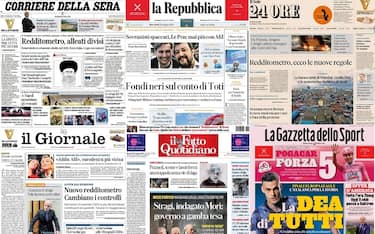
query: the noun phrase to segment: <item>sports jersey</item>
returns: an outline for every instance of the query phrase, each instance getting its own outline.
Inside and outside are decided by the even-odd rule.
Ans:
[[[343,177],[345,178],[345,181],[350,181],[355,182],[367,180],[368,176],[367,177],[367,172],[362,162],[354,162],[351,164],[345,163],[345,164],[342,168]]]

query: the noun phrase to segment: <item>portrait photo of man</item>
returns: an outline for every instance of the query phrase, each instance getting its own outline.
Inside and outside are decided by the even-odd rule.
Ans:
[[[24,19],[23,17],[22,22],[23,32],[32,32],[33,29],[35,29],[35,26],[33,22],[29,17],[29,12],[25,11],[27,12],[24,12]]]
[[[297,207],[298,203],[296,197],[292,196],[282,196],[279,175],[273,172],[266,172],[262,177],[261,190],[265,198],[264,203],[256,208],[252,214],[251,219],[251,231],[254,231],[258,234],[262,234],[279,233],[280,230],[274,230],[272,227],[273,223],[269,221],[269,217],[270,213],[286,213],[290,211],[286,210],[282,210],[282,206],[287,207]],[[304,233],[305,225],[302,221],[301,224],[297,229],[293,229],[300,231],[297,233]],[[285,233],[289,231],[289,230],[284,221],[283,221],[281,230]],[[258,225],[265,221],[267,221],[267,225]]]
[[[76,73],[77,75],[78,66],[77,62],[72,60],[65,60],[61,62],[59,66],[59,69],[61,73],[61,86],[63,86],[65,88],[69,88],[77,86],[77,80]]]
[[[57,216],[56,215],[55,210],[52,209],[53,205],[52,201],[48,200],[45,200],[43,205],[43,209],[38,210],[36,214],[33,217],[30,222],[28,233],[31,234],[36,233],[40,234],[55,233],[60,234],[60,227]],[[37,227],[35,224],[39,221]],[[36,232],[32,230],[34,230],[39,230]]]
[[[200,185],[201,188],[225,188],[226,186],[225,182],[221,180],[226,178],[226,172],[224,176],[223,174],[225,166],[226,165],[214,164],[204,164],[200,166],[202,167],[201,168],[202,174],[201,172],[201,177],[203,177],[203,180]],[[206,173],[203,172],[206,171]]]
[[[195,226],[192,224],[186,224],[184,227],[184,234],[192,234],[196,233]]]
[[[157,231],[157,234],[167,234],[167,231],[165,227],[159,227]]]
[[[367,82],[367,78],[366,74],[362,73],[361,72],[358,76],[358,79],[359,83],[366,83]]]
[[[151,59],[151,68],[154,69],[159,69],[157,68],[164,69],[169,69],[176,68],[180,67],[176,59],[173,55],[173,44],[171,43],[152,43],[152,49],[154,54],[154,58]]]
[[[196,49],[198,48],[194,48],[192,43],[174,43],[174,55],[179,63],[179,67],[182,68],[199,68],[199,63],[195,56],[194,55],[194,51],[200,51]]]
[[[173,234],[181,234],[180,228],[176,226],[174,227],[172,227],[170,233]]]
[[[355,234],[370,234],[371,228],[369,224],[367,224],[366,219],[366,217],[362,216],[359,219],[359,223],[356,227],[356,229]]]
[[[357,182],[364,181],[370,181],[370,178],[367,172],[365,165],[361,162],[355,161],[354,156],[354,151],[352,147],[348,146],[344,147],[341,153],[338,146],[339,145],[333,145],[332,148],[332,154],[333,156],[332,161],[335,166],[336,166],[337,170],[341,172],[343,177],[345,181]],[[345,162],[343,164],[338,161],[338,156],[340,152]]]

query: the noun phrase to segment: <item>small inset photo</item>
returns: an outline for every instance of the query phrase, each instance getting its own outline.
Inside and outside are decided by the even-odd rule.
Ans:
[[[1,117],[31,117],[31,107],[18,107],[14,106],[10,107],[9,106],[7,107],[1,107]]]
[[[127,128],[127,132],[137,132],[137,128],[138,130],[137,126],[133,125],[128,125]]]
[[[127,151],[145,151],[146,147],[146,135],[144,134],[127,134]]]
[[[369,215],[360,215],[356,216],[350,216],[346,218],[346,227],[347,233],[363,234],[367,234],[374,233],[374,232],[370,230],[374,230],[374,217]]]
[[[63,109],[60,107],[51,107],[50,112],[50,125],[62,125],[63,113]]]
[[[70,88],[76,87],[81,85],[81,76],[80,78],[81,69],[80,62],[75,60],[69,59],[64,59],[62,60],[57,60],[55,63],[55,72],[54,85],[58,87],[61,87],[69,89]]]
[[[168,188],[169,186],[169,182],[168,178],[150,178],[150,188]]]
[[[27,156],[28,160],[27,165],[27,178],[31,179],[40,178],[54,178],[54,159],[52,155],[50,154],[28,154]]]
[[[99,124],[107,124],[108,122],[108,109],[106,108],[96,108],[96,123]]]
[[[292,35],[292,51],[307,51],[305,52],[314,51],[330,51],[331,49],[331,35]]]
[[[201,180],[200,187],[203,188],[226,188],[227,177],[227,173],[226,164],[210,163],[203,162],[201,163],[200,164],[200,182]]]
[[[246,178],[233,178],[232,183],[232,192],[233,196],[247,196],[249,195],[248,184],[248,179]]]
[[[226,72],[247,72],[247,51],[245,50],[226,50],[226,63],[225,68]]]
[[[61,217],[61,206],[60,201],[44,200],[32,200],[27,203],[28,221],[28,233],[51,234],[55,233],[60,232],[60,226],[59,221]]]
[[[365,73],[359,73],[358,76],[358,83],[361,84],[366,84],[368,81],[368,77],[369,75]]]
[[[78,23],[77,19],[61,19],[61,32],[77,32],[78,30]]]

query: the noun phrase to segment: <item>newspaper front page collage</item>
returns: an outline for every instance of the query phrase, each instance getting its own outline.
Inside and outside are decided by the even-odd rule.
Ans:
[[[1,234],[93,234],[97,233],[166,234],[374,234],[374,170],[375,0],[282,0],[278,1],[256,0],[100,0],[34,0],[28,1],[0,0],[1,102],[0,134],[1,146]]]

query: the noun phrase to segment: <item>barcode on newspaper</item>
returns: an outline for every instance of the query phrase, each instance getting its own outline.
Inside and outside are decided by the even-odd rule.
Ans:
[[[249,126],[236,126],[236,131],[239,132],[248,132],[249,130]]]

